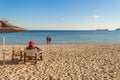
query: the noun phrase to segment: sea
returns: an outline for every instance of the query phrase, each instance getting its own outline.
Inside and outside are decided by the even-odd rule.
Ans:
[[[52,41],[51,39],[51,44],[120,44],[120,31],[103,31],[87,30],[28,30],[30,31],[22,32],[17,32],[9,33],[5,33],[5,44],[28,44],[28,42],[32,40],[33,42],[34,40],[35,44],[46,44],[46,38],[47,36],[51,37]],[[0,34],[0,42],[1,46],[3,42],[3,36],[1,32]]]

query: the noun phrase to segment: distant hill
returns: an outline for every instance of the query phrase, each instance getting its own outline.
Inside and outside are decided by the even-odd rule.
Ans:
[[[108,31],[108,29],[96,29],[96,31]]]
[[[116,28],[118,29],[115,29],[115,31],[120,31],[120,28]]]

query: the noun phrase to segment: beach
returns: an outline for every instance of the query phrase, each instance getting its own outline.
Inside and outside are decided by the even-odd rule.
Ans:
[[[10,64],[0,65],[0,80],[119,80],[120,78],[120,44],[54,44],[48,45],[42,44],[44,45],[36,45],[41,48],[43,53],[43,59],[42,61],[38,61],[36,65],[33,65],[31,61],[27,62],[25,63],[27,64],[23,64],[23,61],[19,62],[19,64]],[[11,50],[13,46],[21,47],[23,49],[28,45],[6,45],[5,47]],[[11,60],[11,53],[7,53],[5,57],[6,60]],[[0,58],[0,60],[4,60],[1,58],[3,57],[1,53]],[[2,49],[2,45],[0,45],[1,50]]]

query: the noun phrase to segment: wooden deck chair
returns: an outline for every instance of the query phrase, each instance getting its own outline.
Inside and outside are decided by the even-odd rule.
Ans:
[[[22,52],[20,47],[11,47],[13,48],[12,53],[12,60],[13,60],[17,57],[19,57],[19,60],[22,60]]]
[[[42,49],[39,49],[37,52],[37,56],[38,60],[43,60],[42,54],[42,52],[43,54]]]
[[[36,64],[37,62],[37,50],[35,49],[25,49],[24,54],[24,65],[26,61],[26,57],[27,58],[31,60],[34,58]]]

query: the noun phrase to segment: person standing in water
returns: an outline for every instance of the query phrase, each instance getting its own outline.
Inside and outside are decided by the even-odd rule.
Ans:
[[[51,37],[48,36],[46,37],[47,45],[50,44],[51,40]]]

